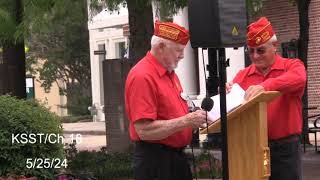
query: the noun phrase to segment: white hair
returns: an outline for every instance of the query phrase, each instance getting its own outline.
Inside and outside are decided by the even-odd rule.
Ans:
[[[161,43],[163,43],[170,46],[176,45],[174,46],[180,46],[180,45],[184,47],[184,45],[180,44],[170,40],[160,37],[153,35],[151,39],[151,47],[153,47],[159,45]]]
[[[170,44],[174,43],[173,42],[169,40],[163,38],[153,35],[151,39],[151,46],[157,45],[161,43]]]
[[[277,42],[277,40],[278,42],[277,37],[275,33],[268,41],[268,42],[273,43]]]

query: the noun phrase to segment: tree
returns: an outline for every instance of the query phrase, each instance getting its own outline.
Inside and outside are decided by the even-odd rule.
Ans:
[[[110,10],[118,10],[119,6],[124,6],[128,8],[130,33],[129,40],[129,59],[134,63],[141,59],[150,48],[150,40],[153,33],[153,19],[152,4],[152,0],[104,0],[103,2],[106,7]],[[186,6],[187,0],[155,0],[163,6],[167,7],[170,14],[177,12],[178,9]],[[93,9],[102,6],[99,6],[98,0],[90,0],[90,5],[91,9]]]
[[[3,59],[0,68],[1,77],[0,82],[0,94],[10,94],[17,97],[21,98],[25,98],[26,94],[25,89],[26,89],[25,80],[25,63],[24,38],[29,36],[30,29],[35,29],[46,22],[43,20],[47,13],[58,4],[61,4],[61,0],[13,0],[15,1],[0,0],[0,17],[1,21],[0,28],[0,44],[3,48],[3,54],[2,52]]]
[[[36,63],[37,57],[46,58],[47,60],[43,61],[43,68],[36,69],[40,74],[40,78],[43,82],[42,85],[46,91],[50,89],[52,83],[61,80],[65,82],[60,84],[66,84],[71,90],[74,85],[82,87],[86,89],[85,94],[90,94],[90,79],[89,40],[87,26],[87,11],[86,0],[24,0],[23,2],[16,0],[20,4],[5,0],[0,0],[0,18],[4,23],[0,24],[0,43],[3,47],[3,60],[4,64],[0,66],[0,71],[2,73],[0,84],[1,94],[9,93],[20,98],[25,98],[25,67],[24,40],[26,40],[32,51],[28,56],[28,61],[27,66],[30,70],[32,63]],[[14,19],[20,11],[19,22]],[[61,88],[61,92],[66,93],[65,88]],[[23,18],[21,11],[25,12]]]
[[[87,12],[87,5],[86,0],[71,1],[65,0],[63,8],[49,12],[46,18],[50,28],[43,28],[37,31],[32,31],[28,43],[29,46],[32,50],[28,57],[28,62],[38,62],[32,59],[43,59],[40,64],[43,64],[39,67],[35,66],[31,66],[30,72],[39,72],[40,75],[41,85],[48,93],[53,83],[57,84],[61,93],[66,95],[68,99],[67,106],[70,114],[88,114],[87,106],[91,104],[91,84],[89,46],[89,34],[87,26],[88,17]]]
[[[0,7],[2,7],[0,10],[0,19],[2,19],[4,23],[0,30],[2,32],[0,35],[0,43],[3,48],[3,60],[1,64],[1,82],[0,86],[1,89],[0,94],[10,94],[19,98],[25,98],[26,94],[25,89],[26,89],[25,80],[25,61],[24,42],[23,37],[19,37],[14,40],[14,33],[18,26],[22,23],[23,5],[21,0],[16,0],[14,1],[0,1]]]

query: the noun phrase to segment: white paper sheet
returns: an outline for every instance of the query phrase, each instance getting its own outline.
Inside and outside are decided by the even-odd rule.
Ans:
[[[226,107],[227,113],[231,111],[242,104],[244,102],[244,98],[245,92],[239,85],[240,84],[234,83],[231,90],[226,96]],[[210,112],[208,112],[208,119],[212,121],[209,124],[213,122],[214,122],[220,118],[220,95],[217,95],[210,98],[214,101],[214,105]],[[206,126],[205,124],[204,126]]]

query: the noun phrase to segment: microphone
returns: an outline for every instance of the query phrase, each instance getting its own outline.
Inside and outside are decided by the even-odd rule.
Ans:
[[[201,108],[206,111],[210,111],[212,109],[214,104],[213,100],[209,97],[205,97],[202,102],[201,104]]]

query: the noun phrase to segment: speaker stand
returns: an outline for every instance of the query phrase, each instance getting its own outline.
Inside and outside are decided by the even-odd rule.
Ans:
[[[227,63],[225,53],[225,48],[213,48],[217,53],[216,60],[218,57],[218,72],[219,76],[220,98],[220,104],[221,124],[222,144],[222,174],[223,180],[229,180],[228,167],[228,147],[227,126],[227,121],[226,100],[226,85],[225,87],[226,81],[226,71]]]

